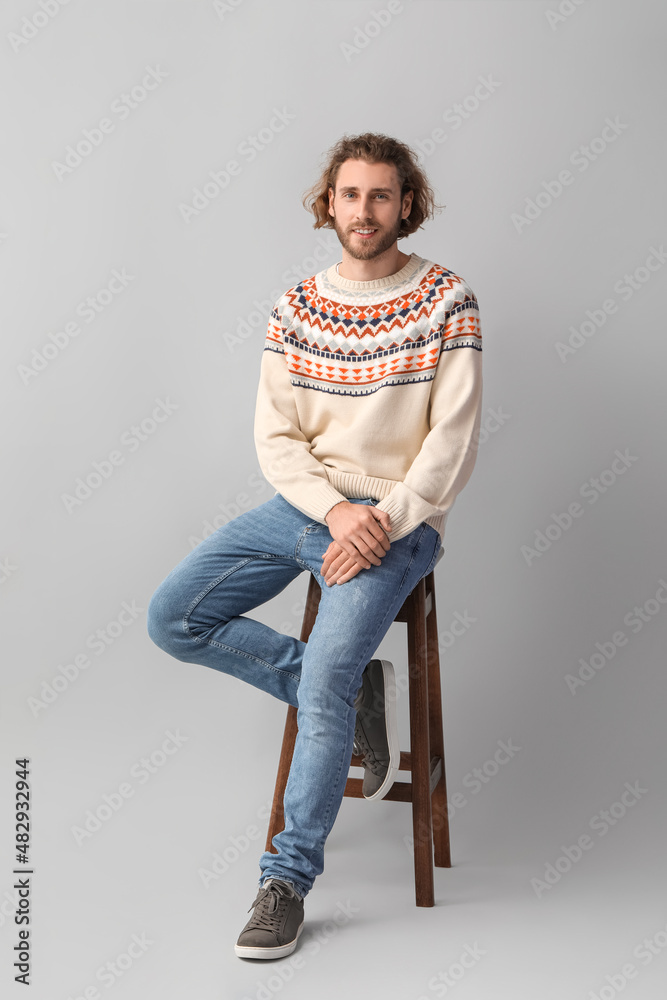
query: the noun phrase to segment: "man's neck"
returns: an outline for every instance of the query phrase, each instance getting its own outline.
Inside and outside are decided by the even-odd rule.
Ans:
[[[375,258],[367,260],[360,260],[353,257],[343,248],[343,258],[338,268],[338,274],[343,278],[354,281],[371,281],[390,276],[401,270],[410,260],[411,255],[402,253],[396,246]]]

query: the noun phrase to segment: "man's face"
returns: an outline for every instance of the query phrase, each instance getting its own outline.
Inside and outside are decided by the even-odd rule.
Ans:
[[[390,248],[396,241],[400,232],[402,216],[408,217],[412,200],[412,192],[407,192],[405,198],[401,199],[396,167],[392,164],[380,163],[368,163],[363,160],[349,159],[340,166],[336,182],[336,192],[329,188],[329,214],[333,217],[335,230],[342,245],[351,256],[360,260],[368,260],[378,256]],[[370,235],[362,235],[359,230],[374,230]]]

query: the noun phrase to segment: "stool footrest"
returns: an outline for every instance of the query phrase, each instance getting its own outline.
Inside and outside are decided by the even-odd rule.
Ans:
[[[412,782],[407,782],[395,780],[390,790],[383,798],[388,800],[407,801],[412,802]],[[442,761],[440,757],[432,756],[430,764],[430,793],[432,797],[438,783],[442,776]],[[362,789],[363,779],[359,778],[348,777],[345,789],[345,796],[359,798],[363,797]],[[400,770],[411,770],[410,764],[403,765],[403,757],[410,758],[410,754],[402,752]],[[357,755],[352,755],[351,766],[362,766],[362,758]]]
[[[401,751],[400,756],[399,770],[411,770],[412,766],[412,756],[410,752]],[[363,759],[362,755],[353,754],[351,760],[351,766],[363,766]]]

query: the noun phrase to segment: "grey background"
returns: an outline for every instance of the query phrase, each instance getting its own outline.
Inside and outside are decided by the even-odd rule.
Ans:
[[[609,2],[559,3],[407,1],[362,49],[348,50],[385,2],[237,2],[71,1],[17,47],[11,40],[42,7],[12,0],[1,7],[2,183],[1,191],[3,499],[0,600],[3,625],[0,810],[0,981],[4,996],[25,995],[13,981],[13,760],[30,756],[33,794],[33,997],[194,998],[387,996],[410,1000],[454,993],[459,998],[661,997],[667,971],[664,842],[664,605],[654,598],[667,574],[664,522],[664,266],[638,271],[665,237],[664,6],[656,2]],[[145,607],[154,588],[210,526],[268,499],[274,491],[259,474],[251,432],[267,313],[277,292],[341,258],[335,233],[317,232],[300,201],[340,134],[385,131],[419,148],[443,212],[401,246],[452,269],[469,282],[479,298],[484,340],[484,420],[490,420],[473,477],[449,518],[437,579],[449,793],[466,797],[451,819],[453,868],[436,870],[436,907],[414,907],[410,806],[345,799],[327,846],[326,869],[307,898],[301,965],[238,961],[232,949],[254,895],[286,707],[231,677],[167,658],[145,635]],[[110,279],[113,268],[133,276],[127,287],[26,383],[20,372]],[[255,617],[298,636],[307,581],[304,575]],[[188,224],[178,208],[235,156],[242,172]],[[60,181],[52,166],[105,116],[115,129]],[[118,448],[125,460],[69,513],[62,496]],[[72,831],[126,781],[134,793],[80,845]],[[115,100],[141,82],[149,65],[167,76],[125,120],[110,111]],[[620,630],[627,643],[573,693],[565,680]],[[583,513],[530,563],[521,551],[577,500]],[[610,298],[618,308],[563,362],[556,348]],[[248,163],[238,145],[267,126],[276,107],[295,117]],[[523,228],[512,221],[565,168],[574,180]],[[86,645],[89,636],[117,619],[124,601],[143,609],[100,654]],[[549,888],[535,889],[536,880],[585,834],[593,845]],[[150,416],[158,399],[172,402],[172,414],[131,451],[124,433]],[[188,739],[142,783],[133,765],[159,750],[169,730]],[[110,985],[97,970],[126,952],[134,934],[152,942]],[[611,466],[617,450],[633,458],[592,504],[580,491]],[[91,663],[40,709],[34,704],[77,655],[87,652]],[[469,775],[494,757],[501,739],[521,748],[477,789]],[[645,789],[601,835],[596,815],[620,802],[626,782]],[[405,626],[394,624],[379,650],[405,672]],[[607,118],[622,125],[584,171],[575,151],[601,137]],[[199,872],[224,850],[232,861],[206,888]],[[453,642],[448,630],[457,613],[475,621]],[[467,947],[479,956],[454,986],[459,960]],[[408,749],[407,697],[398,703],[403,748]],[[468,115],[456,128],[447,111],[467,101]],[[644,622],[632,629],[625,616],[647,603]],[[489,76],[496,83],[482,101],[470,97]],[[636,271],[637,291],[621,292]],[[423,145],[439,127],[441,142]]]

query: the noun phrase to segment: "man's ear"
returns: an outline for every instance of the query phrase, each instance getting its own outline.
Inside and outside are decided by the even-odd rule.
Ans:
[[[329,214],[334,218],[333,203],[335,195],[334,189],[330,186],[328,190],[329,198]]]
[[[402,209],[402,211],[407,210],[409,216],[412,206],[414,192],[410,189],[405,195],[403,200],[404,202]]]

